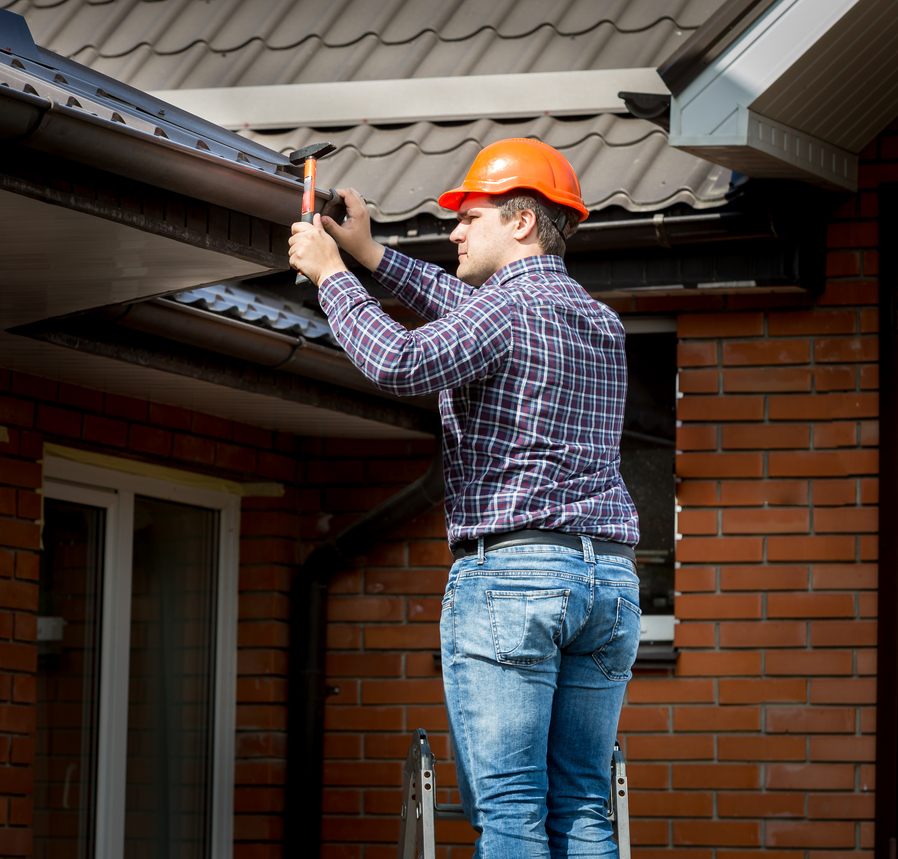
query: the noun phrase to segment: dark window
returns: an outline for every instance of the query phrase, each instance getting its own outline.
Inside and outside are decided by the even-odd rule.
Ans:
[[[629,381],[627,403],[621,446],[621,472],[639,513],[641,537],[637,552],[640,580],[640,600],[644,616],[660,615],[673,616],[675,527],[675,476],[674,472],[676,416],[676,333],[671,331],[627,334],[627,348]]]

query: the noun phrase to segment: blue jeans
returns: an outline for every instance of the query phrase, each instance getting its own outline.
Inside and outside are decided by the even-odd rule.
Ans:
[[[632,562],[619,556],[594,555],[591,542],[584,538],[582,551],[537,543],[490,551],[462,558],[452,566],[442,606],[441,633],[444,687],[462,804],[478,834],[475,859],[512,859],[617,856],[607,816],[612,751],[626,684],[639,642],[638,580]]]

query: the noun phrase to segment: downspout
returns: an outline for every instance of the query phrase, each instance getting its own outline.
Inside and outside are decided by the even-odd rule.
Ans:
[[[898,227],[898,183],[889,183],[879,187],[879,232],[880,238],[879,304],[880,432],[879,462],[878,595],[876,707],[874,856],[878,859],[894,859],[898,853],[898,737],[895,727],[898,722],[898,573],[898,450],[894,441],[898,435],[898,404],[896,398],[898,381],[898,253],[889,239]]]
[[[284,857],[315,856],[320,855],[323,777],[324,704],[327,693],[325,668],[328,584],[334,575],[346,569],[353,559],[402,524],[423,513],[442,501],[444,492],[441,445],[438,439],[427,473],[363,516],[338,535],[315,549],[293,577],[290,599],[290,649],[289,653],[287,774],[284,817]]]

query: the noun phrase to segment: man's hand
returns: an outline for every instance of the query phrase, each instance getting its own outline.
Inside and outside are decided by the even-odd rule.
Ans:
[[[297,222],[292,225],[292,234],[289,240],[289,259],[291,266],[304,274],[318,287],[327,278],[339,272],[347,270],[336,244],[324,231],[321,224],[321,215],[315,214],[313,223]]]
[[[370,271],[375,270],[380,263],[384,253],[384,247],[372,239],[369,211],[363,197],[352,188],[336,189],[346,205],[346,219],[342,225],[326,215],[321,218],[321,225],[343,250],[351,255]]]

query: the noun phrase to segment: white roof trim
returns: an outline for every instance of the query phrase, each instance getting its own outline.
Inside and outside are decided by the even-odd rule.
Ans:
[[[227,129],[264,129],[339,126],[366,124],[411,123],[421,121],[497,119],[629,112],[618,95],[619,91],[666,95],[669,91],[654,68],[623,69],[386,80],[158,91],[150,94]]]
[[[830,187],[856,190],[857,159],[855,155],[751,110],[752,103],[785,74],[796,61],[839,22],[860,0],[779,0],[719,57],[699,74],[671,103],[670,144],[750,175],[800,178]]]

